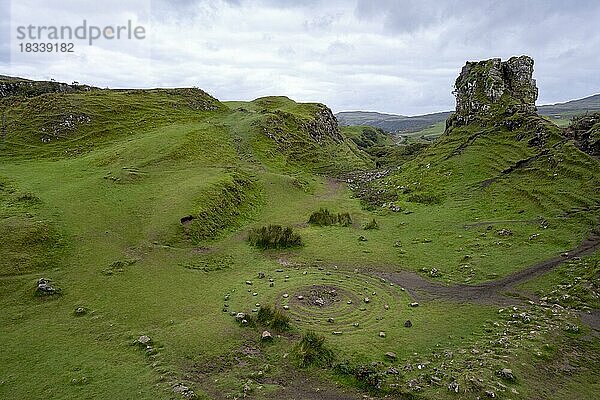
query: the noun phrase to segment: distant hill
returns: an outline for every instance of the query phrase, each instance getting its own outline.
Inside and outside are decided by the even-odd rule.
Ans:
[[[409,116],[360,111],[350,111],[335,114],[341,126],[363,125],[376,127],[392,133],[405,133],[416,132],[434,125],[446,119],[453,112],[449,111],[413,116]],[[544,105],[538,106],[538,113],[542,115],[549,116],[555,118],[568,118],[588,112],[600,111],[600,94],[596,94],[588,97],[563,103],[558,103],[550,105]]]
[[[538,106],[538,113],[543,115],[552,116],[560,115],[563,119],[566,116],[579,115],[588,112],[600,111],[600,94],[596,94],[591,96],[562,103],[557,103],[555,104]]]

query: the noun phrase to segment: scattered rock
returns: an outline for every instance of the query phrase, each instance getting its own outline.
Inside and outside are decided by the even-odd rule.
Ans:
[[[37,294],[42,295],[53,295],[57,293],[57,291],[55,287],[50,284],[50,280],[45,278],[40,278],[37,283],[37,287],[36,290]]]
[[[241,321],[245,319],[246,318],[246,314],[242,312],[240,312],[236,314],[235,317],[236,320]]]
[[[284,298],[288,298],[289,296],[289,294],[287,293],[285,293],[281,296]]]
[[[364,300],[365,303],[369,303],[370,302],[370,298],[369,297],[365,297]]]
[[[342,335],[343,332],[341,331],[335,331],[331,333],[334,335]]]
[[[304,296],[300,295],[298,296],[297,297],[298,300],[303,300],[304,298]]]
[[[329,324],[330,323],[334,323],[334,318],[330,317],[328,319]]]
[[[244,283],[246,283],[246,285],[251,285],[254,283],[252,281],[248,280]]]
[[[283,308],[285,310],[289,310],[289,306],[288,305],[284,305]]]
[[[577,333],[579,332],[579,326],[574,324],[566,324],[564,328],[564,329],[566,332]]]
[[[385,355],[388,358],[393,360],[397,359],[397,357],[396,353],[392,352],[386,352]]]
[[[258,278],[261,279],[265,278],[265,273],[263,272],[258,272]]]
[[[498,375],[504,379],[510,381],[515,381],[515,377],[511,369],[507,368],[503,368],[502,370],[498,371]]]
[[[86,308],[82,307],[77,307],[74,313],[77,316],[82,316],[86,314],[87,312]]]
[[[419,303],[417,302],[412,302],[408,305],[411,307],[418,307],[419,305]]]
[[[452,391],[456,393],[459,393],[459,385],[456,381],[452,381],[448,386],[448,390]]]
[[[486,397],[491,398],[495,398],[496,396],[495,392],[494,392],[490,390],[486,390],[485,393]]]
[[[387,304],[385,304],[384,307],[385,310],[389,310],[389,305]]]
[[[186,386],[180,383],[178,383],[172,387],[173,392],[182,396],[187,399],[195,399],[196,397],[195,393],[190,389]]]
[[[379,337],[385,338],[386,337],[386,333],[384,331],[380,331],[379,333]]]
[[[496,233],[500,236],[509,236],[513,235],[513,232],[510,230],[505,228],[500,230]]]
[[[141,335],[137,340],[138,343],[142,345],[146,346],[150,345],[152,341],[150,337],[146,335]]]
[[[408,328],[412,327],[412,322],[410,320],[406,320],[404,324],[404,327]]]
[[[273,339],[273,338],[272,334],[268,331],[263,331],[261,335],[261,340],[264,341],[272,341]]]
[[[359,241],[363,242],[367,241],[367,238],[365,236],[361,235],[360,235],[358,239]]]

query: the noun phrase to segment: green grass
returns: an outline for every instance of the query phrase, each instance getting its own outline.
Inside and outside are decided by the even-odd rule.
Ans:
[[[563,341],[537,308],[527,311],[539,318],[542,333],[534,339],[524,338],[528,326],[510,322],[510,314],[492,306],[430,301],[411,309],[409,293],[369,275],[367,271],[413,270],[428,276],[435,266],[441,282],[475,283],[503,276],[575,246],[595,220],[598,163],[549,134],[550,158],[563,160],[554,164],[544,158],[483,188],[478,182],[500,175],[502,170],[538,151],[509,131],[487,132],[453,158],[445,158],[476,131],[456,130],[422,154],[415,151],[396,172],[373,183],[374,187],[394,192],[399,213],[379,204],[369,211],[348,187],[325,176],[375,167],[375,161],[349,138],[311,137],[311,121],[324,107],[277,97],[222,104],[200,91],[155,91],[106,91],[38,96],[9,105],[3,100],[10,123],[7,137],[0,144],[0,308],[0,343],[0,398],[111,398],[172,399],[172,384],[183,382],[204,399],[219,393],[240,396],[244,382],[250,381],[255,398],[273,398],[281,388],[275,383],[297,372],[290,353],[309,330],[321,335],[338,363],[360,366],[379,361],[381,368],[413,366],[397,379],[404,393],[410,380],[418,380],[426,398],[451,398],[446,387],[454,376],[464,386],[468,380],[464,366],[473,361],[474,348],[494,359],[477,371],[492,386],[496,368],[509,363],[520,377],[514,387],[525,399],[540,384],[523,364],[531,361],[531,353],[548,343],[558,347]],[[264,250],[250,246],[246,239],[252,229],[270,225],[290,226],[302,239],[303,247]],[[261,318],[265,327],[281,326],[267,309],[290,316],[290,329],[267,345],[260,342],[260,330],[238,325],[230,312],[246,311]],[[340,302],[330,309],[302,305],[296,294],[309,299],[312,286],[339,287],[341,298],[350,292],[352,303]],[[352,226],[314,226],[306,222],[320,208],[350,213]],[[41,138],[67,114],[90,116],[89,120],[42,143]],[[344,385],[360,385],[353,376],[311,367],[302,372],[311,378],[324,377]],[[425,386],[428,376],[446,360],[445,351],[456,355],[440,386]],[[61,289],[61,296],[39,298],[34,295],[37,279],[46,276]],[[514,330],[514,348],[499,348],[492,344],[506,330]],[[579,376],[583,383],[573,390],[573,399],[590,393],[591,374]],[[142,334],[150,336],[154,346],[149,355],[133,342]],[[572,316],[560,314],[547,319],[560,325]],[[513,236],[498,236],[501,228],[511,229]],[[558,351],[549,349],[542,354],[552,360]],[[361,229],[375,219],[378,229]],[[86,315],[75,316],[77,307],[86,307]],[[394,362],[384,356],[390,350],[398,356]],[[416,367],[424,362],[431,362],[424,372]],[[185,216],[192,216],[191,224],[181,224]],[[552,284],[539,283],[540,291]]]

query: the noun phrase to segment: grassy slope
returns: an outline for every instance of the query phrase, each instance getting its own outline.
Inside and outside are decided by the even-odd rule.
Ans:
[[[479,281],[507,273],[575,244],[585,229],[590,218],[554,223],[559,210],[592,201],[573,183],[587,180],[596,167],[567,146],[561,154],[575,159],[563,172],[577,179],[556,178],[561,187],[583,195],[534,201],[522,215],[508,199],[520,193],[515,185],[490,186],[483,194],[470,196],[465,188],[529,153],[529,149],[514,145],[510,137],[480,143],[486,149],[493,143],[494,152],[484,156],[477,145],[460,155],[465,159],[440,163],[444,152],[464,139],[464,134],[434,148],[426,155],[440,170],[427,169],[426,160],[412,162],[395,180],[417,177],[426,186],[443,187],[444,206],[400,203],[413,214],[365,211],[347,188],[313,173],[326,171],[333,174],[370,166],[370,162],[349,140],[320,146],[310,143],[296,123],[309,117],[315,105],[297,105],[282,97],[223,105],[201,94],[199,98],[154,91],[145,93],[104,91],[86,94],[48,95],[18,104],[7,112],[10,130],[1,148],[0,176],[5,177],[14,192],[2,191],[2,217],[18,218],[18,225],[6,228],[29,237],[30,221],[44,221],[55,230],[40,250],[37,243],[18,242],[18,254],[32,257],[51,252],[47,266],[16,260],[2,264],[0,307],[0,341],[5,344],[0,356],[0,398],[171,398],[170,384],[184,380],[198,392],[239,394],[243,381],[256,378],[258,369],[275,378],[291,368],[285,357],[294,342],[284,337],[245,366],[225,367],[222,372],[198,373],[202,366],[218,364],[245,345],[255,345],[257,332],[241,328],[222,310],[224,293],[232,293],[231,310],[249,310],[255,303],[276,304],[282,292],[330,279],[359,292],[365,275],[346,275],[356,267],[427,269],[436,265],[446,281]],[[370,312],[350,312],[340,326],[360,319],[361,328],[338,337],[329,336],[333,327],[323,320],[297,322],[296,329],[312,328],[324,333],[340,355],[356,362],[383,361],[385,351],[395,351],[400,362],[421,362],[436,352],[484,345],[498,313],[494,307],[432,302],[410,310],[406,293],[370,279],[367,292],[376,291]],[[219,193],[223,182],[242,171],[256,181],[256,194],[241,202],[244,212],[230,216],[218,230],[217,240],[187,241],[178,219],[207,209],[204,200]],[[296,225],[307,245],[295,251],[263,253],[246,245],[244,230],[269,223]],[[528,234],[539,231],[537,223],[504,223],[516,233],[501,246],[486,225],[465,229],[464,223],[506,218],[533,219],[541,214],[551,222],[538,241],[527,241]],[[310,213],[320,207],[351,212],[356,226],[318,228],[303,225]],[[281,137],[307,145],[282,148],[258,130],[277,110],[295,117]],[[92,120],[43,144],[40,132],[47,120],[59,120],[65,113],[89,115]],[[64,291],[61,297],[45,300],[32,296],[37,277],[49,277]],[[274,271],[280,267],[275,258],[328,267],[332,276],[311,266],[307,275],[286,266],[287,283]],[[142,333],[154,339],[159,353],[149,357],[130,343]],[[246,279],[254,280],[259,270],[277,278],[274,289],[259,281],[254,287],[258,295],[247,292]],[[475,175],[469,165],[489,165],[487,156],[502,164]],[[360,226],[375,216],[381,229],[364,232]],[[471,254],[474,273],[461,267],[465,254]],[[211,110],[196,110],[194,99],[205,101]],[[18,193],[34,194],[35,202],[22,202]],[[74,317],[74,310],[81,305],[89,310],[85,316]],[[426,393],[449,396],[443,385]],[[256,396],[267,396],[274,389],[267,384]],[[404,383],[420,374],[416,369],[402,378]],[[401,325],[409,317],[415,326],[409,330]],[[517,386],[522,391],[530,382],[524,378]],[[381,311],[384,303],[391,305],[388,313]],[[15,246],[3,239],[3,249]],[[357,241],[359,234],[368,237],[366,242]],[[377,335],[386,330],[386,339]]]

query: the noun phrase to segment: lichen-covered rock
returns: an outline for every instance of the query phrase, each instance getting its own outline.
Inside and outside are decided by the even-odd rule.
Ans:
[[[319,110],[314,114],[314,119],[308,121],[303,124],[303,128],[307,131],[312,138],[318,142],[322,141],[326,138],[330,138],[337,142],[343,142],[343,137],[340,132],[337,119],[329,108],[323,105],[319,105]]]
[[[463,68],[455,83],[456,109],[455,120],[462,124],[468,123],[479,117],[486,117],[495,112],[500,111],[510,114],[518,111],[535,112],[535,103],[538,93],[535,80],[532,78],[534,61],[529,56],[511,57],[503,62],[498,58],[475,62],[467,62]]]
[[[577,147],[581,150],[595,157],[600,157],[600,113],[595,113],[593,114],[585,115],[574,118],[568,128],[565,129],[565,136],[574,140]]]

